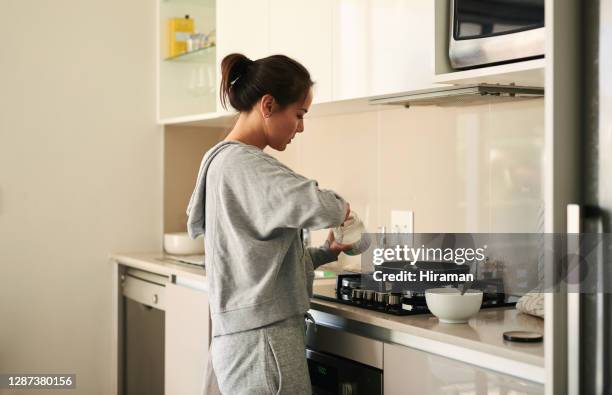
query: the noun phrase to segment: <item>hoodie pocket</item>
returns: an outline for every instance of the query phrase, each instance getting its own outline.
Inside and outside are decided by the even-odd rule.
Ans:
[[[267,330],[264,329],[264,343],[265,351],[264,349],[265,361],[265,373],[268,387],[271,394],[276,395],[280,394],[282,389],[282,378],[280,365],[278,361],[277,354],[274,350],[269,338]]]

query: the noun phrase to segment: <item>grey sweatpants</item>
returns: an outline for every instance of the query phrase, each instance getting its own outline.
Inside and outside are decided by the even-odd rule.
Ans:
[[[300,315],[257,329],[214,337],[211,344],[209,364],[207,378],[208,383],[207,388],[211,395],[218,390],[211,387],[218,385],[221,394],[228,395],[239,395],[243,394],[256,395],[284,394],[299,395],[311,395],[312,393],[305,354],[305,326],[304,317]]]

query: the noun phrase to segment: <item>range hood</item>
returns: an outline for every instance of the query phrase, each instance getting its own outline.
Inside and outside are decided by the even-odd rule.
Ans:
[[[383,96],[375,98],[369,100],[369,104],[374,105],[380,104],[389,105],[402,105],[406,107],[430,105],[445,106],[473,105],[478,104],[530,99],[544,97],[544,88],[507,85],[483,84],[474,84],[472,85],[455,85],[429,89],[406,92],[390,96]]]

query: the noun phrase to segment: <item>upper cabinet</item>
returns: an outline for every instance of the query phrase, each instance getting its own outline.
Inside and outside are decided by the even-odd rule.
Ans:
[[[217,83],[216,88],[216,110],[220,112],[225,111],[221,106],[219,99],[220,65],[223,58],[227,55],[233,53],[242,53],[253,60],[268,55],[269,51],[269,45],[268,40],[270,32],[269,13],[269,0],[224,0],[217,3],[217,52],[218,56],[216,68]]]
[[[269,49],[270,22],[269,13],[269,0],[260,0],[256,1],[248,0],[222,0],[217,4],[218,43],[219,65],[224,56],[236,52],[245,54],[248,57],[254,59],[269,55]]]
[[[158,114],[160,122],[166,124],[178,123],[199,126],[217,126],[231,124],[231,111],[222,110],[219,100],[220,63],[227,54],[239,51],[253,60],[273,54],[285,54],[298,60],[308,68],[314,81],[314,113],[324,114],[369,109],[366,98],[429,88],[438,84],[467,84],[480,83],[543,86],[545,59],[537,59],[459,71],[451,69],[448,56],[450,0],[312,0],[306,3],[295,0],[158,0],[159,20]],[[197,32],[207,39],[187,53],[171,53],[170,41],[190,37],[190,31]],[[171,32],[170,19],[175,19],[175,25],[186,29]],[[189,15],[189,24],[184,21],[185,15]]]
[[[218,26],[218,64],[228,54],[236,52],[242,53],[253,60],[275,54],[283,54],[296,59],[307,67],[315,84],[315,93],[314,102],[326,102],[332,100],[331,87],[331,61],[332,51],[330,38],[332,29],[331,20],[331,3],[327,0],[314,0],[309,2],[305,7],[303,2],[295,0],[263,0],[254,2],[242,0],[219,1],[217,22]],[[221,78],[218,72],[217,78]]]
[[[269,54],[283,54],[293,58],[301,63],[308,69],[315,84],[313,103],[329,102],[333,99],[332,92],[332,62],[333,56],[331,39],[332,35],[332,2],[328,0],[311,0],[307,2],[296,0],[270,0],[270,31]]]
[[[226,114],[219,102],[220,63],[227,54],[240,51],[252,60],[274,54],[284,54],[302,62],[310,72],[314,83],[314,104],[320,104],[387,94],[430,87],[433,81],[434,21],[434,2],[418,0],[312,0],[306,3],[295,0],[222,0],[159,0],[160,17],[159,30],[160,51],[159,74],[159,118],[162,123],[200,122],[205,125]],[[194,30],[206,34],[215,29],[214,46],[193,53],[170,57],[168,25],[170,18],[181,18],[187,15],[193,19]]]
[[[431,87],[433,74],[434,24],[434,3],[430,1],[414,0],[383,0],[371,1],[333,0],[332,64],[333,100],[341,100],[378,95]]]

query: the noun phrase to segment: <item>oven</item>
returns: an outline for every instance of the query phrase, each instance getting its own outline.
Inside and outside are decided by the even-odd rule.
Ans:
[[[383,395],[383,342],[351,333],[341,329],[333,328],[317,324],[309,326],[307,334],[307,343],[306,354],[313,395]]]
[[[314,395],[355,395],[359,394],[370,395],[382,395],[382,371],[375,368],[333,355],[306,349],[307,359],[313,394]]]
[[[545,56],[544,0],[451,0],[450,19],[449,58],[453,68],[462,69],[529,59]]]

